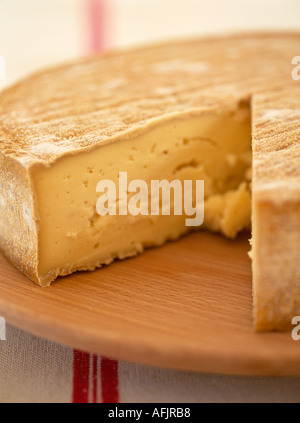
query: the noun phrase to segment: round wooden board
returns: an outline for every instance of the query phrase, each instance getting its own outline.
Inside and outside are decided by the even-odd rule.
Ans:
[[[23,276],[0,255],[1,274],[0,279],[0,313],[8,322],[32,333],[72,347],[118,359],[172,368],[196,371],[248,375],[300,375],[300,342],[293,341],[290,333],[255,333],[252,324],[251,266],[247,253],[249,249],[248,234],[244,234],[236,241],[229,241],[217,235],[200,232],[191,234],[178,241],[150,250],[135,258],[118,262],[92,273],[78,273],[66,278],[61,278],[49,288],[40,288]]]

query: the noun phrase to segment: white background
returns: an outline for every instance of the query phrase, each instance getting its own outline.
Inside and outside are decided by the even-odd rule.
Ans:
[[[282,30],[300,30],[300,0],[103,0],[105,4],[107,24],[105,28],[106,36],[106,47],[111,48],[167,39],[232,31],[263,30],[277,29]],[[89,36],[88,23],[88,0],[0,0],[0,55],[5,57],[7,64],[7,84],[38,68],[86,54]],[[0,80],[0,89],[5,85]]]

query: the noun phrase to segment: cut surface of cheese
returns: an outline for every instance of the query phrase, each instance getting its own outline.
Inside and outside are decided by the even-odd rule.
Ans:
[[[107,144],[98,150],[60,159],[52,167],[39,166],[33,169],[31,180],[36,199],[36,214],[40,216],[38,262],[38,275],[41,275],[39,283],[48,284],[59,275],[68,274],[76,270],[94,269],[102,264],[110,263],[113,259],[128,257],[142,251],[146,247],[163,244],[167,239],[176,239],[190,228],[185,224],[186,214],[174,215],[172,206],[170,216],[158,215],[129,215],[112,215],[100,216],[96,211],[97,196],[96,188],[99,180],[108,180],[113,182],[119,192],[119,171],[127,173],[128,184],[137,179],[145,181],[150,189],[152,180],[204,180],[207,209],[205,213],[206,218],[204,226],[221,232],[233,238],[239,230],[250,226],[250,194],[245,179],[251,155],[250,128],[249,114],[244,109],[213,114],[209,113],[198,118],[188,117],[158,125],[145,134],[141,135],[122,143]],[[229,208],[232,200],[226,200],[229,194],[243,199],[245,209],[238,220]],[[236,159],[234,166],[223,159],[229,155],[234,155]],[[218,211],[218,200],[223,204]],[[117,194],[117,204],[121,200]]]
[[[287,145],[295,143],[295,148],[284,148],[285,155],[272,139],[277,135],[283,137],[290,110],[295,114],[299,105],[291,99],[290,92],[300,93],[299,84],[291,78],[291,59],[297,52],[300,40],[300,34],[274,34],[237,35],[178,42],[119,52],[90,58],[36,74],[3,92],[0,97],[0,178],[1,190],[0,213],[0,247],[9,259],[32,280],[45,287],[58,277],[80,270],[92,270],[115,259],[133,256],[145,248],[162,244],[168,240],[175,239],[190,229],[185,223],[186,215],[115,215],[99,216],[96,207],[98,196],[97,185],[100,180],[111,180],[118,187],[120,172],[127,172],[128,181],[143,180],[150,186],[152,180],[205,180],[205,215],[202,227],[234,238],[239,231],[250,227],[252,187],[253,251],[255,315],[257,329],[283,329],[292,313],[300,312],[299,272],[292,270],[296,259],[290,252],[294,240],[299,244],[299,196],[293,196],[294,190],[285,190],[284,186],[293,180],[293,187],[299,186],[299,174],[289,164],[299,149],[299,139],[294,138],[295,132],[287,130]],[[270,287],[273,274],[266,285],[264,279],[269,267],[260,254],[275,255],[273,247],[267,248],[277,240],[278,244],[289,238],[290,247],[281,263],[294,262],[286,285],[280,264],[273,292]],[[270,216],[285,215],[279,195],[275,203],[263,199],[266,184],[276,195],[278,186],[285,194],[285,204],[292,204],[289,214],[290,224],[281,229],[265,229]],[[275,174],[282,157],[287,169],[284,181],[267,176]],[[283,289],[288,291],[291,285],[290,301],[275,313]],[[275,108],[265,107],[264,91],[277,95]],[[251,182],[251,104],[255,177]],[[261,114],[270,116],[264,126],[267,136],[262,131]],[[270,120],[272,132],[268,133]],[[267,150],[260,150],[263,144]]]

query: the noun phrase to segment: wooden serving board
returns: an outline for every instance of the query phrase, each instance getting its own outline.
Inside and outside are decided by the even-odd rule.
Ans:
[[[139,257],[118,262],[92,273],[79,273],[59,280],[49,288],[40,288],[23,276],[0,255],[0,313],[8,322],[32,333],[73,347],[113,358],[166,367],[196,371],[229,374],[258,375],[300,375],[300,343],[292,340],[291,333],[254,333],[252,322],[251,265],[247,253],[249,249],[248,234],[241,235],[237,241],[229,241],[217,235],[200,232],[191,234],[176,242],[170,243],[163,247],[149,250]]]

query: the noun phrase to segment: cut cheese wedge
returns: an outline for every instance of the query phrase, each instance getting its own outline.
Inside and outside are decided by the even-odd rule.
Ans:
[[[294,190],[284,189],[292,181],[297,192],[300,182],[295,153],[299,151],[299,139],[294,136],[299,129],[295,120],[292,133],[286,125],[291,115],[297,116],[298,105],[296,99],[300,91],[299,83],[292,78],[291,58],[296,55],[300,40],[300,34],[253,34],[185,41],[114,53],[90,58],[36,74],[3,92],[0,97],[0,178],[1,190],[0,213],[0,248],[21,271],[38,284],[48,286],[58,277],[80,270],[91,270],[113,261],[135,255],[148,247],[160,245],[192,229],[185,225],[186,215],[114,215],[100,216],[97,212],[97,184],[102,180],[111,180],[117,187],[120,182],[120,172],[127,172],[128,182],[138,179],[146,182],[150,188],[152,180],[205,180],[205,216],[202,228],[219,232],[230,238],[251,225],[251,184],[253,191],[253,255],[256,329],[281,329],[289,325],[293,313],[300,312],[300,289],[299,272],[296,268],[296,249],[300,247],[298,219],[300,201]],[[274,239],[279,244],[289,240],[289,247],[280,259],[275,253]],[[254,168],[255,176],[251,182],[251,113],[253,130]],[[282,159],[287,169],[283,180],[273,178]],[[267,226],[277,222],[274,216],[283,220],[287,215],[291,223],[280,228]],[[277,203],[264,198],[266,186],[272,187]],[[280,138],[286,136],[287,145],[295,148],[277,148],[276,135]],[[278,192],[285,191],[285,204],[293,204],[285,214]],[[277,102],[274,110],[265,104],[273,99],[263,95],[268,90]],[[279,262],[276,273],[268,273],[274,256]],[[290,276],[286,280],[283,268],[289,263]],[[283,290],[289,299],[281,309]],[[261,122],[270,140],[264,136]],[[271,118],[265,122],[263,116]]]

